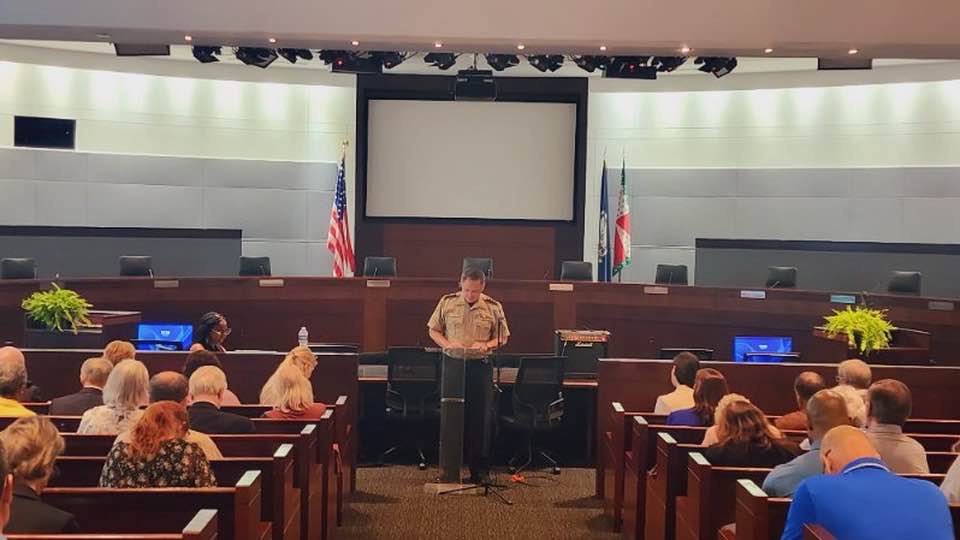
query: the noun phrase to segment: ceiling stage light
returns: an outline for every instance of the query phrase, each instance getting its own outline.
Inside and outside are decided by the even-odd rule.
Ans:
[[[201,63],[207,63],[218,62],[220,58],[216,57],[221,54],[221,47],[217,46],[196,46],[192,47],[192,55]]]
[[[265,69],[278,57],[277,52],[273,49],[249,47],[240,47],[235,50],[235,57],[244,64],[259,67]]]
[[[383,67],[387,69],[391,69],[402,63],[407,57],[405,53],[394,51],[381,51],[377,52],[371,53],[371,57],[383,65]]]
[[[530,65],[542,72],[548,71],[553,72],[557,71],[562,65],[564,61],[564,57],[561,55],[532,55],[527,57]]]
[[[578,56],[573,56],[572,59],[576,65],[587,72],[592,73],[597,69],[605,69],[609,61],[609,57],[605,56],[589,55],[582,55]]]
[[[519,59],[516,55],[508,54],[486,54],[485,57],[487,64],[493,69],[497,71],[501,71],[519,64]]]
[[[424,62],[441,70],[446,70],[452,67],[456,64],[459,55],[452,53],[429,53],[424,56]]]
[[[661,56],[656,56],[651,59],[650,65],[656,68],[658,72],[671,72],[675,70],[686,62],[687,57],[679,56],[675,57]]]
[[[649,64],[650,60],[650,56],[615,56],[610,58],[605,70],[604,76],[610,78],[626,78],[637,79],[656,80],[657,76],[657,68]]]
[[[725,76],[734,70],[738,64],[737,58],[733,57],[699,57],[695,60],[695,64],[701,64],[698,69],[703,72],[712,74],[718,78]]]
[[[291,63],[296,63],[298,59],[309,60],[313,60],[313,55],[311,51],[307,49],[281,48],[277,49],[277,53],[286,60]]]

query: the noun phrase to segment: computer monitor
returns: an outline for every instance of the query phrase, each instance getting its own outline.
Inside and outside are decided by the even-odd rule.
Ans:
[[[747,361],[747,353],[788,353],[792,352],[792,338],[783,336],[736,336],[734,339],[734,362],[743,362]],[[758,359],[768,358],[772,360],[775,356],[767,357],[761,354],[754,355],[753,361],[762,361]]]
[[[133,341],[138,350],[188,350],[193,340],[193,325],[180,323],[140,323],[138,326],[137,339]]]

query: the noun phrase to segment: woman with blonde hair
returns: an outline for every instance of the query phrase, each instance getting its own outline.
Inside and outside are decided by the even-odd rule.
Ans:
[[[282,363],[267,382],[261,394],[262,403],[272,406],[272,410],[265,412],[263,417],[279,419],[317,419],[321,418],[326,408],[325,404],[314,402],[313,392],[310,381],[306,378],[298,367],[291,363]]]
[[[711,464],[722,466],[749,467],[773,467],[791,460],[800,453],[799,445],[785,438],[768,420],[765,414],[749,401],[737,400],[731,402],[722,409],[718,408],[716,421],[718,442],[707,449],[704,454]]]
[[[123,360],[112,369],[103,388],[103,405],[87,410],[82,416],[77,434],[118,434],[130,428],[142,415],[141,407],[149,403],[149,374],[144,364],[136,360]]]
[[[4,529],[4,533],[64,533],[79,532],[79,527],[73,515],[43,502],[40,496],[54,472],[56,458],[63,452],[66,444],[53,424],[47,417],[33,416],[18,419],[0,433],[4,455],[14,479],[13,496],[9,521]]]
[[[216,481],[204,452],[198,445],[185,440],[188,430],[188,415],[184,406],[173,401],[160,401],[147,408],[131,430],[128,441],[117,441],[108,455],[101,474],[99,485],[103,487],[124,488],[200,487],[216,487]]]
[[[119,340],[114,340],[107,344],[101,357],[110,361],[114,366],[124,360],[131,359],[135,359],[136,353],[135,346],[130,342]]]
[[[290,351],[279,365],[276,371],[268,379],[262,388],[260,396],[260,404],[271,404],[279,398],[276,394],[276,378],[280,368],[286,365],[292,366],[299,370],[305,378],[309,380],[311,378],[317,364],[317,356],[306,346],[300,346],[296,347]]]

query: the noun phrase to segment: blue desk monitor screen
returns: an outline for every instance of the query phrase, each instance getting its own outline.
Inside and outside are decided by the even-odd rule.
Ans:
[[[193,328],[192,324],[142,323],[138,326],[137,341],[142,341],[137,348],[141,350],[188,350],[192,343],[193,337]]]
[[[734,361],[739,362],[745,362],[747,353],[785,353],[792,352],[792,338],[788,337],[770,336],[736,336],[734,339]]]

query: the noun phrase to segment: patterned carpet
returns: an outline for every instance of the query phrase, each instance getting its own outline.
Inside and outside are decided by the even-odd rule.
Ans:
[[[469,494],[439,496],[425,492],[424,484],[437,474],[435,470],[420,471],[414,466],[391,466],[382,468],[363,468],[358,471],[358,490],[345,513],[343,527],[337,531],[340,538],[372,540],[394,540],[440,538],[445,540],[464,539],[611,539],[619,538],[602,514],[602,502],[592,497],[594,486],[594,469],[564,469],[561,475],[555,476],[545,473],[536,473],[526,479],[532,486],[514,484],[503,494],[515,504],[508,506],[492,496],[482,497],[479,490]],[[510,477],[502,473],[498,480],[504,484]]]

